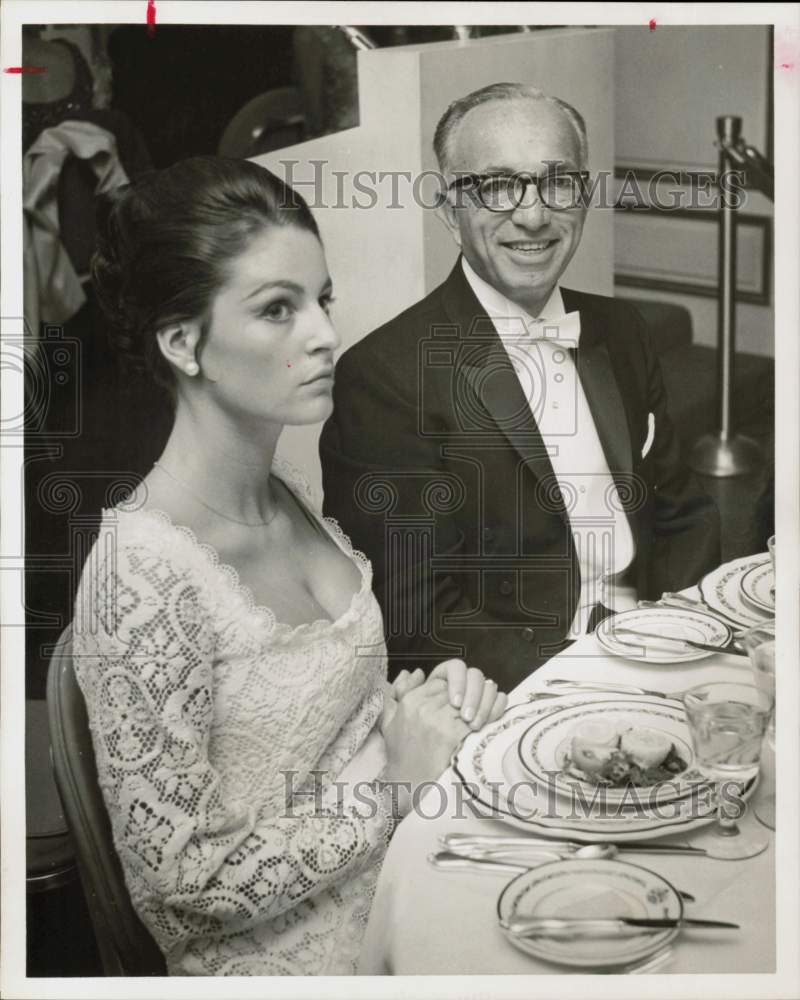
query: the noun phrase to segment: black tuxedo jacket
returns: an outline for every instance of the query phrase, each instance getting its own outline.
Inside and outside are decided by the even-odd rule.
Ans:
[[[349,349],[337,363],[333,414],[324,427],[320,443],[326,515],[333,516],[373,563],[375,591],[384,613],[391,677],[402,667],[428,669],[449,656],[462,656],[508,691],[559,649],[574,617],[580,591],[578,563],[566,505],[571,499],[561,491],[528,403],[502,343],[467,282],[459,260],[447,280],[432,293]],[[669,417],[660,368],[638,311],[621,300],[562,289],[566,310],[581,312],[581,336],[574,361],[636,543],[636,557],[631,571],[641,599],[690,585],[719,562],[719,519],[716,507],[681,464],[677,437]],[[608,544],[613,519],[610,511],[591,525],[599,545]],[[652,446],[642,455],[654,419]],[[566,420],[564,433],[581,433]],[[570,484],[580,489],[579,469]]]

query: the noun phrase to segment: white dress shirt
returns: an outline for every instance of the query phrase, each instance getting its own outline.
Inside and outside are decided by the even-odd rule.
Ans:
[[[634,558],[635,548],[630,525],[619,501],[592,415],[569,348],[576,348],[580,334],[580,314],[566,314],[560,289],[556,286],[536,320],[481,278],[462,255],[463,272],[480,303],[492,321],[514,367],[545,446],[568,512],[581,575],[580,601],[568,635],[571,639],[585,632],[593,606],[599,602],[615,612],[636,606],[636,591],[622,576]]]

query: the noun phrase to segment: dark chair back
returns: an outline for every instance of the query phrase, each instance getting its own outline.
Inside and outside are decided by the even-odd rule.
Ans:
[[[54,776],[73,841],[80,875],[106,976],[147,976],[166,975],[165,961],[162,953],[134,910],[124,879],[121,864],[113,846],[111,826],[99,786],[85,703],[75,677],[72,660],[72,633],[69,627],[61,636],[50,662],[47,686],[48,717],[51,739]]]

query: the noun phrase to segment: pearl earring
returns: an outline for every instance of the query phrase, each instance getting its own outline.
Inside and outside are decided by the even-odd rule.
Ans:
[[[186,374],[190,376],[194,376],[198,374],[200,369],[198,363],[195,361],[191,361],[187,363],[185,368]]]

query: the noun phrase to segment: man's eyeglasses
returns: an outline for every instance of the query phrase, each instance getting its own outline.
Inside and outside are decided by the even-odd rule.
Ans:
[[[535,187],[540,201],[550,210],[563,211],[583,206],[586,200],[586,183],[590,175],[588,171],[557,171],[538,177],[532,174],[520,173],[512,175],[482,174],[469,173],[461,176],[449,186],[450,190],[462,190],[477,198],[486,209],[493,212],[503,212],[515,210],[528,199],[527,208],[533,203],[528,195],[529,186]]]

